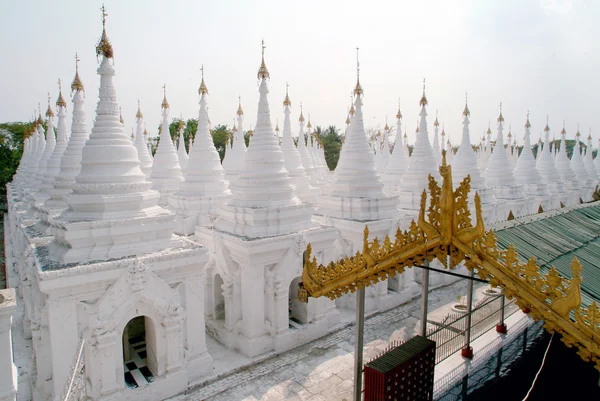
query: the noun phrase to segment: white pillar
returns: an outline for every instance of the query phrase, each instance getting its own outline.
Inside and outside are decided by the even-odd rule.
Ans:
[[[264,282],[264,266],[260,263],[249,264],[241,267],[241,293],[243,328],[246,339],[251,341],[264,335],[264,313],[265,309]]]
[[[72,299],[64,298],[59,299],[53,296],[48,296],[47,302],[49,335],[52,359],[53,382],[54,394],[61,394],[68,379],[70,377],[72,364],[73,363],[79,342],[79,336],[77,322],[77,314],[76,301]]]
[[[16,400],[18,378],[16,365],[14,364],[13,355],[12,336],[11,331],[13,314],[16,310],[16,295],[14,289],[0,290],[0,401],[12,401]]]

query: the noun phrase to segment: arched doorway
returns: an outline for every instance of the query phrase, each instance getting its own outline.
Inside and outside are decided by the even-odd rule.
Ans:
[[[302,277],[297,277],[290,283],[289,292],[288,306],[289,318],[289,328],[293,329],[296,328],[301,328],[305,324],[309,323],[308,318],[308,303],[301,302],[298,298],[298,284],[302,281]]]
[[[226,315],[225,304],[225,299],[223,293],[223,286],[224,282],[219,274],[215,274],[213,285],[214,297],[214,305],[213,318],[216,320],[224,320]]]
[[[153,367],[156,367],[156,359],[154,351],[155,334],[151,319],[144,316],[139,316],[130,320],[123,330],[122,342],[123,348],[124,378],[127,387],[132,388],[138,388],[149,384],[154,381]]]

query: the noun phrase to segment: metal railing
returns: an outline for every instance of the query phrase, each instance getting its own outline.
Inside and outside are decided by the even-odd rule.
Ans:
[[[440,323],[436,323],[436,327],[429,329],[427,333],[427,338],[436,342],[436,364],[447,358],[463,348],[465,344],[465,337],[467,332],[468,318],[468,313],[462,313],[458,312],[447,315]],[[510,316],[518,310],[515,300],[503,303],[502,295],[481,299],[473,308],[471,312],[471,341],[475,340],[495,326],[500,322],[503,306],[504,306],[504,319]]]

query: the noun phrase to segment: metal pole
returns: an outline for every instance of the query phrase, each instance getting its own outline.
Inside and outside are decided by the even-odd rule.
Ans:
[[[361,401],[362,397],[362,385],[363,355],[364,325],[365,292],[364,286],[356,291],[356,324],[355,347],[354,376],[354,392],[353,401]]]
[[[472,311],[473,295],[473,290],[474,284],[473,280],[469,280],[468,286],[467,299],[467,305],[466,328],[466,333],[465,346],[462,350],[461,355],[471,360],[473,356],[473,351],[470,345],[471,337]],[[473,277],[474,273],[473,268],[470,272],[470,276]]]
[[[496,331],[502,334],[506,334],[507,332],[507,327],[504,321],[505,317],[505,295],[501,293],[501,306],[500,321],[499,323],[496,327]]]
[[[427,332],[427,326],[428,304],[428,298],[429,278],[429,274],[430,274],[428,269],[422,269],[422,285],[421,308],[421,320],[420,335],[426,338]],[[424,266],[429,267],[429,261],[425,260],[423,264]]]

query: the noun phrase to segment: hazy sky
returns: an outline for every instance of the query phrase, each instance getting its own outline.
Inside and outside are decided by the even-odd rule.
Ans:
[[[209,114],[213,124],[231,124],[241,94],[246,130],[255,123],[258,97],[256,73],[260,63],[261,37],[266,41],[266,62],[271,75],[270,101],[273,123],[282,122],[286,80],[290,85],[294,134],[301,101],[314,124],[343,126],[356,78],[355,48],[360,46],[361,82],[365,92],[364,108],[366,127],[384,126],[386,115],[393,126],[399,98],[410,141],[414,140],[422,82],[426,77],[430,133],[436,111],[455,145],[460,140],[464,94],[468,90],[472,143],[481,137],[491,117],[493,132],[499,103],[503,101],[503,113],[518,141],[522,142],[527,109],[531,110],[532,142],[536,140],[549,113],[551,129],[558,134],[565,118],[569,137],[573,138],[578,122],[585,137],[591,125],[595,145],[600,135],[600,84],[597,76],[600,66],[600,2],[595,0],[409,1],[331,1],[317,0],[291,1],[107,0],[107,31],[114,48],[117,94],[128,132],[133,126],[138,97],[151,135],[155,135],[161,119],[162,84],[166,83],[172,117],[197,117],[201,63],[205,65],[205,80],[209,90]],[[74,0],[51,1],[3,0],[0,5],[0,64],[1,82],[0,121],[27,121],[40,101],[45,111],[48,91],[56,102],[58,77],[65,83],[65,97],[74,74],[74,54],[79,52],[81,77],[86,87],[86,107],[90,129],[94,116],[99,81],[95,45],[101,33],[101,2]],[[69,127],[72,105],[69,101]]]

